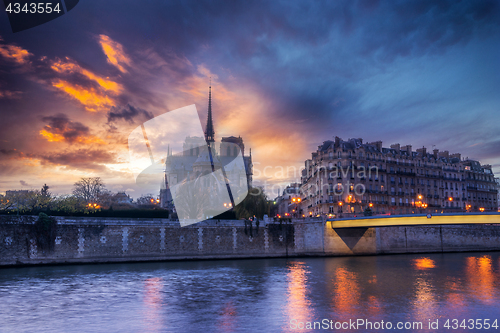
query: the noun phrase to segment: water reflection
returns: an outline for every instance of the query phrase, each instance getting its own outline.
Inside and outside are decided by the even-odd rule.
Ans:
[[[143,314],[144,326],[148,332],[156,332],[161,331],[163,325],[162,310],[161,312],[162,304],[162,298],[163,280],[158,277],[153,278],[149,278],[144,281],[144,293],[143,300],[145,304]]]
[[[495,284],[499,284],[498,277],[494,276],[492,265],[492,260],[490,255],[483,255],[485,256],[477,257],[471,256],[466,258],[466,264],[467,286],[472,292],[473,290],[472,296],[476,298],[477,300],[486,304],[491,304],[495,301],[494,297],[495,291]]]
[[[354,314],[356,306],[359,302],[360,292],[360,288],[357,281],[357,274],[344,267],[338,267],[336,270],[332,281],[335,287],[334,296],[332,302],[337,314],[343,318],[348,318]]]
[[[217,329],[218,332],[237,332],[237,313],[236,308],[232,301],[231,301],[224,304],[221,311],[220,311],[218,320]]]
[[[285,312],[288,318],[288,323],[292,320],[296,320],[299,322],[304,322],[312,320],[311,315],[311,303],[307,295],[307,273],[308,273],[306,264],[303,262],[293,262],[288,265],[287,280],[287,301],[285,305]]]
[[[0,332],[67,332],[71,327],[83,332],[267,332],[298,331],[290,329],[290,321],[302,322],[319,321],[323,319],[342,320],[361,318],[373,321],[420,321],[424,323],[437,319],[497,318],[500,305],[500,253],[471,253],[328,258],[243,260],[183,262],[173,263],[70,266],[6,269],[0,270]]]
[[[424,258],[417,258],[413,260],[413,264],[415,268],[419,270],[423,270],[430,269],[435,267],[435,261],[427,257]]]

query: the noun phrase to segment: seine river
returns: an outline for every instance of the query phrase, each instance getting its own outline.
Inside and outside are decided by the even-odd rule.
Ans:
[[[388,331],[389,323],[392,331],[423,332],[496,332],[495,319],[500,326],[500,252],[484,253],[435,254],[356,257],[238,260],[63,266],[0,269],[0,332],[268,332],[306,332],[308,325],[316,325],[316,331],[342,331],[363,332]],[[449,328],[444,327],[449,318]]]

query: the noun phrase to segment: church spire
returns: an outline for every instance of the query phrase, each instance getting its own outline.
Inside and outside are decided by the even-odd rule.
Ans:
[[[205,132],[205,139],[207,143],[211,143],[215,142],[215,134],[213,125],[212,114],[211,92],[211,79],[210,77],[209,96],[208,107],[208,111],[207,124]]]

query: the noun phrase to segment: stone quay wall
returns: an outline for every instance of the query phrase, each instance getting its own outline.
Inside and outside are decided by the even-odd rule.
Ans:
[[[341,228],[332,228],[330,222],[317,219],[308,219],[285,223],[266,223],[261,221],[258,227],[242,221],[206,221],[186,227],[180,227],[179,223],[165,219],[143,219],[54,217],[56,223],[51,231],[41,236],[36,226],[37,216],[0,216],[0,266],[78,263],[96,263],[173,260],[246,258],[273,257],[371,255],[384,254],[475,251],[500,251],[500,224],[431,225]]]

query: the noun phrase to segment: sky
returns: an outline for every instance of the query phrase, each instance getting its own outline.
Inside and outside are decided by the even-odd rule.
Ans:
[[[492,165],[495,174],[500,174],[500,4],[496,1],[129,1],[102,1],[84,0],[63,16],[28,30],[12,33],[6,13],[0,13],[0,192],[16,189],[39,189],[46,183],[54,194],[71,193],[73,185],[80,177],[101,177],[110,191],[125,191],[133,197],[142,195],[130,167],[127,142],[128,135],[146,120],[195,103],[203,129],[206,123],[209,83],[212,79],[213,113],[216,139],[232,135],[244,138],[246,155],[252,149],[255,183],[272,190],[298,179],[301,167],[322,142],[338,136],[344,139],[361,138],[368,142],[382,140],[385,148],[395,143],[450,151]]]

